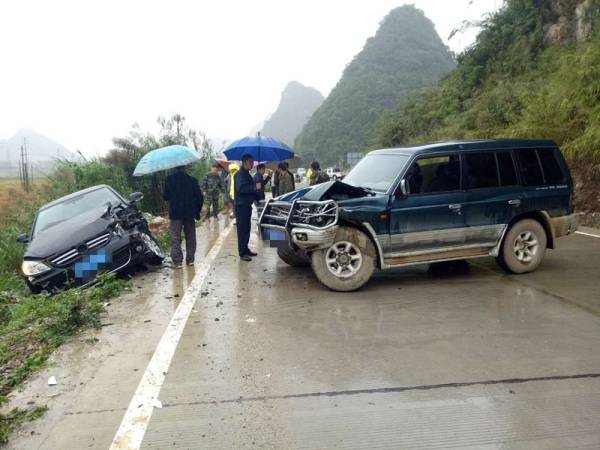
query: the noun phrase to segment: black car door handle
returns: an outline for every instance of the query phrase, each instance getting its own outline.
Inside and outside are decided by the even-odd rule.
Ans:
[[[509,205],[514,206],[520,206],[521,202],[521,200],[517,199],[513,199],[515,200],[509,200],[508,203]]]
[[[454,211],[457,211],[461,209],[462,207],[462,205],[460,204],[449,204],[448,208]]]

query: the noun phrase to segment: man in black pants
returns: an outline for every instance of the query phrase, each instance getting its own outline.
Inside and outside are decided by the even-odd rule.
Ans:
[[[171,257],[175,268],[181,268],[183,260],[183,255],[181,247],[181,235],[182,227],[184,232],[186,245],[186,263],[190,266],[194,265],[194,260],[196,249],[196,236],[195,219],[200,220],[200,213],[203,203],[203,196],[199,187],[198,180],[185,172],[185,166],[176,167],[176,172],[166,178],[163,199],[169,203],[169,210],[171,241]]]
[[[245,154],[242,158],[242,166],[238,172],[234,175],[234,193],[235,212],[237,223],[238,250],[240,258],[244,261],[252,261],[251,256],[258,256],[248,248],[248,244],[250,236],[251,227],[252,205],[259,197],[259,192],[249,172],[253,166],[253,157]]]

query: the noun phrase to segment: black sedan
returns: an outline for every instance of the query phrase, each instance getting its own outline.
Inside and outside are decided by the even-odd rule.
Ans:
[[[138,263],[160,264],[164,258],[164,253],[150,232],[146,221],[135,203],[142,198],[142,193],[132,193],[128,202],[110,186],[99,185],[65,196],[45,205],[38,210],[32,227],[31,236],[24,234],[19,235],[17,241],[27,244],[22,265],[22,271],[31,292],[52,291],[65,286],[77,286],[84,287],[93,283],[100,272],[117,272]]]

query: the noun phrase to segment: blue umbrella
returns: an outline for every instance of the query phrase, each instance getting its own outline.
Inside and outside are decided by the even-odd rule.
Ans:
[[[140,176],[170,169],[175,167],[188,165],[201,159],[199,152],[182,145],[173,145],[164,147],[151,151],[144,155],[135,168],[133,175]]]
[[[254,137],[245,137],[234,142],[228,146],[224,153],[229,160],[241,160],[244,155],[248,154],[252,156],[254,160],[263,162],[270,161],[281,161],[291,159],[295,156],[291,148],[284,143],[274,138],[268,137],[263,137],[259,134]]]

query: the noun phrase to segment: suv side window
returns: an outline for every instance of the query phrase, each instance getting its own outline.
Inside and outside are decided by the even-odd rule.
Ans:
[[[418,194],[438,193],[455,191],[460,190],[460,180],[461,176],[460,159],[458,154],[430,157],[423,157],[414,162],[407,172],[405,177],[408,193],[413,195]]]
[[[517,151],[519,168],[521,175],[523,186],[535,186],[544,184],[544,178],[537,154],[536,149],[525,149]]]
[[[562,184],[566,182],[566,180],[560,165],[559,164],[556,157],[556,149],[538,149],[537,151],[543,170],[546,184]]]
[[[499,170],[500,178],[500,182],[501,186],[511,186],[518,185],[518,180],[511,152],[507,151],[500,151],[496,153]]]
[[[499,186],[498,168],[494,152],[488,151],[489,152],[475,153],[466,153],[464,156],[466,163],[466,183],[468,189],[475,189],[497,187]]]

